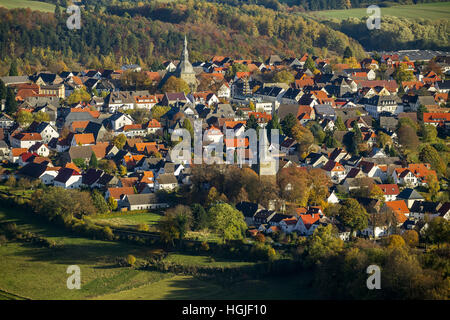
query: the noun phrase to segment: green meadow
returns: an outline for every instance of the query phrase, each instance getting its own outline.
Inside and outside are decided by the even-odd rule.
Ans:
[[[134,255],[139,263],[144,261],[149,255],[152,248],[120,242],[95,240],[84,238],[72,234],[30,213],[15,209],[0,208],[0,222],[14,222],[20,230],[26,230],[42,236],[57,243],[56,248],[37,247],[30,244],[10,241],[0,245],[0,300],[8,299],[55,299],[59,300],[78,299],[143,299],[147,300],[158,299],[313,299],[315,295],[309,286],[311,278],[309,274],[301,273],[297,276],[285,277],[271,277],[255,280],[247,280],[224,284],[211,280],[206,281],[192,276],[166,272],[138,270],[130,267],[118,267],[117,258],[123,258],[130,254]],[[207,255],[196,255],[179,252],[172,252],[165,259],[169,262],[185,265],[236,267],[252,264],[254,262],[214,258]],[[69,276],[66,272],[69,265],[79,265],[81,272],[81,290],[68,290],[66,283]]]
[[[8,9],[23,8],[29,8],[32,10],[47,12],[54,12],[55,6],[55,5],[48,3],[36,1],[22,0],[0,0],[0,7],[4,7]]]
[[[395,17],[416,19],[420,18],[433,20],[440,19],[450,19],[450,2],[441,2],[437,3],[426,3],[414,5],[401,5],[389,7],[381,7],[381,18],[384,15],[395,16]],[[312,12],[309,14],[314,15],[322,18],[335,19],[341,20],[352,17],[355,18],[360,18],[368,16],[366,8],[354,8],[356,9],[340,10],[331,10]]]

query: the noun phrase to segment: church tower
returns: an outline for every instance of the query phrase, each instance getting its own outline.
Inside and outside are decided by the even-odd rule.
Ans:
[[[194,69],[193,69],[192,65],[189,61],[189,56],[187,46],[187,40],[186,35],[184,41],[184,46],[180,59],[180,61],[175,72],[176,76],[177,77],[182,79],[187,82],[191,90],[191,91],[195,91],[197,86],[197,82]]]

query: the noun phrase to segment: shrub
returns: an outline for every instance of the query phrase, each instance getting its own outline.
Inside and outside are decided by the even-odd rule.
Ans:
[[[149,226],[148,224],[140,223],[142,224],[138,224],[137,229],[139,231],[148,232],[149,230]]]
[[[201,243],[201,247],[202,251],[206,251],[205,252],[210,250],[209,244],[205,241]]]
[[[128,255],[126,260],[129,266],[134,266],[136,262],[136,258],[132,255],[130,255],[132,254]]]

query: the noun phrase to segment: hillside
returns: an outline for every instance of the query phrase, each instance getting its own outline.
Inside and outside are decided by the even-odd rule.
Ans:
[[[322,48],[327,48],[329,53],[342,55],[347,46],[351,46],[356,56],[363,57],[364,51],[360,45],[343,34],[309,18],[303,18],[294,14],[278,12],[255,5],[244,5],[239,7],[191,0],[138,6],[122,5],[103,7],[88,6],[83,13],[81,30],[68,31],[66,25],[67,15],[60,10],[56,15],[34,11],[30,12],[17,9],[9,11],[0,8],[0,55],[9,59],[0,64],[0,74],[4,75],[8,71],[12,56],[19,58],[18,64],[20,71],[33,72],[43,67],[70,68],[79,69],[81,65],[91,67],[111,67],[125,63],[138,63],[144,66],[155,67],[166,60],[178,58],[185,33],[192,47],[190,58],[194,61],[206,59],[214,55],[226,55],[235,58],[251,58],[262,61],[272,54],[278,54],[282,56],[298,56],[306,52],[320,54]]]
[[[449,50],[450,44],[448,35],[450,32],[450,2],[441,2],[439,3],[432,3],[386,7],[381,8],[381,29],[368,30],[366,24],[367,16],[366,9],[335,10],[305,13],[305,15],[312,17],[318,21],[357,40],[366,50],[389,50],[414,49]]]

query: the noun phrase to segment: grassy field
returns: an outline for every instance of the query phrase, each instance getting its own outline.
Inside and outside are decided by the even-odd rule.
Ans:
[[[169,262],[172,262],[177,264],[190,266],[195,265],[199,266],[224,267],[237,267],[251,265],[253,264],[253,262],[241,261],[236,261],[220,259],[212,259],[208,256],[197,255],[181,254],[173,253],[168,256],[165,260]]]
[[[0,7],[4,7],[8,9],[21,8],[29,8],[32,10],[47,12],[54,12],[55,6],[55,5],[48,3],[36,1],[22,0],[0,0]]]
[[[134,214],[126,213],[116,213],[106,216],[101,216],[98,218],[94,218],[93,221],[98,223],[111,225],[119,227],[124,226],[128,227],[132,226],[136,226],[142,224],[154,225],[160,220],[162,216],[156,213],[138,213]]]
[[[162,280],[152,284],[117,293],[110,294],[98,297],[98,299],[113,300],[133,300],[148,299],[152,300],[169,299],[180,299],[199,300],[203,299],[220,300],[230,300],[268,299],[279,300],[318,299],[312,289],[308,288],[309,279],[307,275],[302,274],[294,277],[284,278],[272,278],[261,280],[248,280],[222,286],[217,284],[196,279],[190,276],[177,275],[173,277]]]
[[[0,247],[0,300],[11,299],[179,299],[311,299],[315,297],[312,289],[308,287],[309,275],[303,274],[293,277],[243,281],[222,286],[212,281],[203,281],[190,276],[178,275],[153,271],[142,271],[131,268],[117,266],[116,260],[132,253],[140,262],[147,257],[151,248],[131,245],[126,243],[91,240],[68,234],[62,229],[28,213],[16,209],[0,208],[0,222],[15,222],[20,229],[36,233],[56,242],[59,247],[51,249],[35,247],[29,244],[10,242]],[[166,259],[176,263],[188,265],[204,265],[236,267],[252,263],[240,261],[217,259],[213,260],[208,256],[198,256],[181,253],[171,253]],[[68,265],[78,265],[81,270],[81,290],[68,290],[66,284],[68,276],[66,272]]]
[[[439,3],[428,3],[413,5],[403,5],[381,8],[381,16],[386,15],[405,18],[421,18],[433,20],[438,19],[450,19],[450,2],[441,2]],[[342,10],[332,10],[313,12],[309,14],[325,18],[344,19],[352,17],[361,18],[368,15],[366,8],[354,8],[356,9]]]

